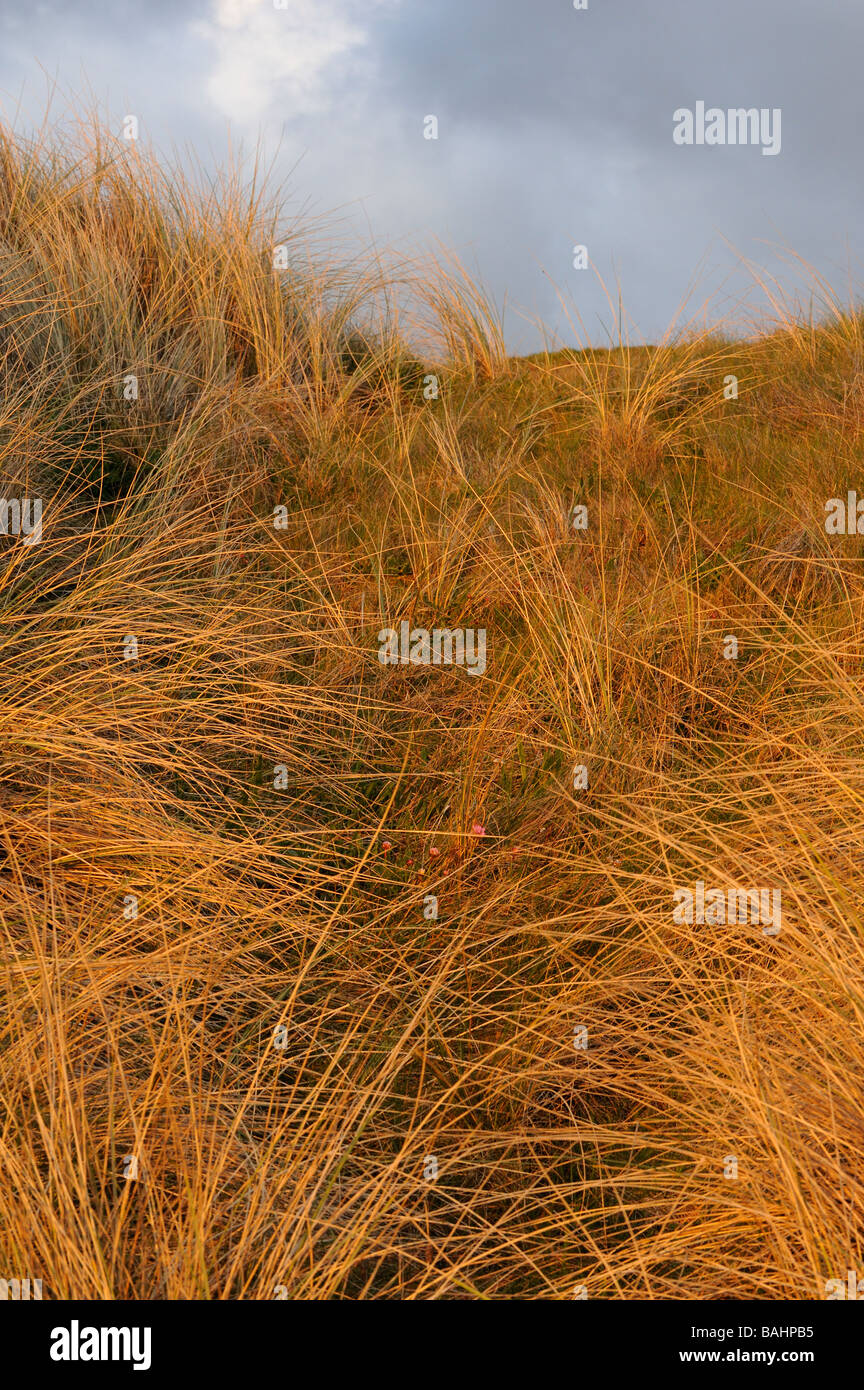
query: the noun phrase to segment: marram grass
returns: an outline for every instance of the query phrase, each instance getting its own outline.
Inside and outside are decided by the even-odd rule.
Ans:
[[[568,351],[508,360],[493,313],[455,264],[338,269],[235,179],[207,191],[95,134],[71,145],[28,146],[0,141],[0,441],[5,499],[42,499],[41,540],[0,536],[0,911],[3,1005],[0,1015],[0,1273],[43,1279],[44,1298],[337,1299],[808,1298],[864,1262],[862,843],[864,836],[864,591],[857,538],[826,534],[825,502],[862,483],[864,319],[832,302],[817,323],[782,314],[759,336],[684,335],[653,348]],[[413,628],[486,631],[486,669],[379,662],[378,633]],[[677,920],[675,890],[701,885],[781,894],[783,928]],[[274,244],[289,247],[289,269],[273,269]]]

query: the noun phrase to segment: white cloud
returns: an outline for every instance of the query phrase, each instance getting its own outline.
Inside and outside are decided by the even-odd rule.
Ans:
[[[276,105],[283,121],[328,109],[330,102],[325,75],[334,59],[364,45],[368,36],[358,19],[388,0],[288,0],[284,8],[277,9],[272,0],[214,0],[211,21],[194,26],[194,32],[208,40],[215,50],[214,62],[206,83],[206,96],[219,113],[236,125],[248,126],[262,121]]]

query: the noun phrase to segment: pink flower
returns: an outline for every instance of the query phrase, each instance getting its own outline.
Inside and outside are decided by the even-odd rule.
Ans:
[[[381,847],[383,851],[387,851],[391,849],[392,845],[388,839],[382,842]]]
[[[477,836],[484,836],[486,832],[485,827],[476,822],[472,826],[472,833]]]
[[[432,858],[436,858],[440,856],[440,851],[436,846],[431,846],[429,850],[429,856]]]

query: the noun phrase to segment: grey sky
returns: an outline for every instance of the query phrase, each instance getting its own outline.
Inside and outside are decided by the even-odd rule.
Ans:
[[[593,342],[615,323],[592,272],[573,269],[573,244],[586,244],[592,266],[614,287],[617,279],[637,339],[659,337],[699,272],[692,309],[714,290],[717,312],[742,295],[749,284],[730,245],[792,286],[796,277],[775,252],[781,242],[817,267],[845,294],[859,283],[864,247],[860,161],[863,0],[597,0],[577,12],[571,0],[289,0],[281,10],[270,0],[40,0],[0,0],[0,97],[5,118],[24,127],[42,117],[48,87],[56,79],[55,113],[62,114],[64,97],[93,92],[118,126],[132,112],[159,148],[191,146],[206,165],[220,161],[229,137],[250,149],[258,137],[290,182],[291,201],[322,214],[337,211],[341,234],[413,251],[442,238],[483,280],[500,306],[507,299],[507,338],[514,351],[535,350],[541,338],[520,311],[573,341],[555,289],[569,299]],[[782,149],[774,158],[756,146],[681,147],[672,142],[673,112],[701,100],[708,106],[782,108]],[[423,119],[438,116],[439,139],[423,139]]]

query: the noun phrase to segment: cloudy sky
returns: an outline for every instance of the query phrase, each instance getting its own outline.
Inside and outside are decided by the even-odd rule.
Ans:
[[[287,186],[289,206],[330,220],[343,237],[419,253],[439,239],[454,248],[503,310],[511,350],[535,351],[546,334],[604,343],[616,324],[594,272],[624,301],[634,341],[658,339],[688,294],[691,315],[711,296],[712,313],[730,312],[745,297],[758,307],[742,257],[778,277],[786,292],[802,292],[792,253],[803,258],[847,297],[862,281],[864,234],[861,159],[864,2],[858,0],[592,0],[581,10],[562,0],[0,0],[0,101],[4,120],[22,129],[42,119],[50,89],[56,117],[75,99],[96,99],[119,131],[124,114],[137,114],[142,136],[162,150],[191,148],[206,166],[220,164],[228,148],[262,148]],[[702,100],[707,107],[781,109],[780,154],[766,157],[759,146],[675,144],[673,114]],[[589,269],[573,268],[576,244],[588,247]],[[438,139],[424,139],[424,120],[436,116]]]

